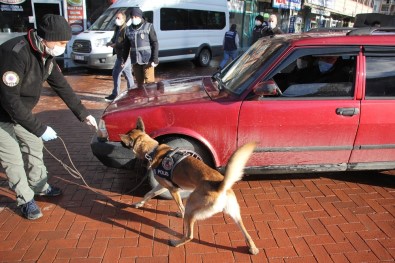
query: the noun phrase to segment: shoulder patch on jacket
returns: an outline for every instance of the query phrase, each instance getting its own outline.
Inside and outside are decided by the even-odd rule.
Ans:
[[[14,87],[14,86],[18,85],[19,81],[19,77],[17,73],[13,71],[8,71],[4,73],[2,79],[4,84],[10,87]]]
[[[12,51],[18,53],[19,53],[19,52],[26,44],[26,42],[22,40],[20,41],[13,47]]]

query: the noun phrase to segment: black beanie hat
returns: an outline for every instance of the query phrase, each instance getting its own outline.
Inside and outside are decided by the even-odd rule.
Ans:
[[[258,20],[262,22],[263,24],[264,20],[263,16],[259,15],[255,17],[255,20]]]
[[[134,16],[142,18],[143,17],[143,13],[141,9],[138,7],[133,7],[130,13],[130,17],[133,17]]]
[[[37,31],[38,36],[48,41],[68,41],[72,38],[72,33],[71,28],[65,18],[59,15],[49,14],[45,14],[40,22]]]

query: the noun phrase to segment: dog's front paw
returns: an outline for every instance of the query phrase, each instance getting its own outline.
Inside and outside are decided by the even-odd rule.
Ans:
[[[138,203],[134,203],[130,205],[135,208],[139,208],[143,206],[145,204],[142,202],[136,202]]]
[[[250,254],[255,255],[257,255],[259,253],[259,249],[255,247],[253,247],[249,249]]]

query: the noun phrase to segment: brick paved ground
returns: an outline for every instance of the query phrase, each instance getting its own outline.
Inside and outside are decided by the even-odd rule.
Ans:
[[[241,234],[233,222],[222,214],[197,224],[195,239],[184,247],[172,248],[167,245],[167,240],[182,233],[182,220],[175,217],[176,206],[174,201],[157,199],[149,202],[145,209],[138,210],[127,206],[132,202],[140,199],[149,188],[145,184],[137,191],[131,194],[123,194],[141,180],[131,172],[104,167],[92,154],[89,145],[93,133],[86,125],[79,122],[50,89],[45,89],[44,94],[36,111],[40,119],[51,125],[65,141],[75,164],[90,186],[105,195],[98,194],[84,187],[80,180],[73,178],[55,161],[47,153],[45,158],[49,173],[49,182],[62,188],[64,195],[54,198],[38,198],[38,202],[45,216],[35,221],[29,221],[22,218],[15,204],[14,194],[9,190],[4,172],[0,169],[0,262],[7,262],[147,262],[283,262],[393,262],[395,257],[395,171],[383,172],[341,173],[283,176],[249,176],[234,186],[241,208],[244,222],[261,252],[256,256],[250,256]],[[101,99],[111,91],[111,75],[100,75],[72,74],[67,77],[94,116],[98,117],[107,104]],[[60,141],[45,142],[46,147],[63,161],[67,156]]]

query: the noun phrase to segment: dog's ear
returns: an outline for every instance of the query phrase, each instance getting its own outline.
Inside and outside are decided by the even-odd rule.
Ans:
[[[136,129],[141,130],[143,132],[145,132],[145,126],[143,121],[141,117],[138,117],[136,125]]]
[[[120,134],[120,137],[123,143],[127,146],[131,146],[131,140],[129,135],[127,134]]]

